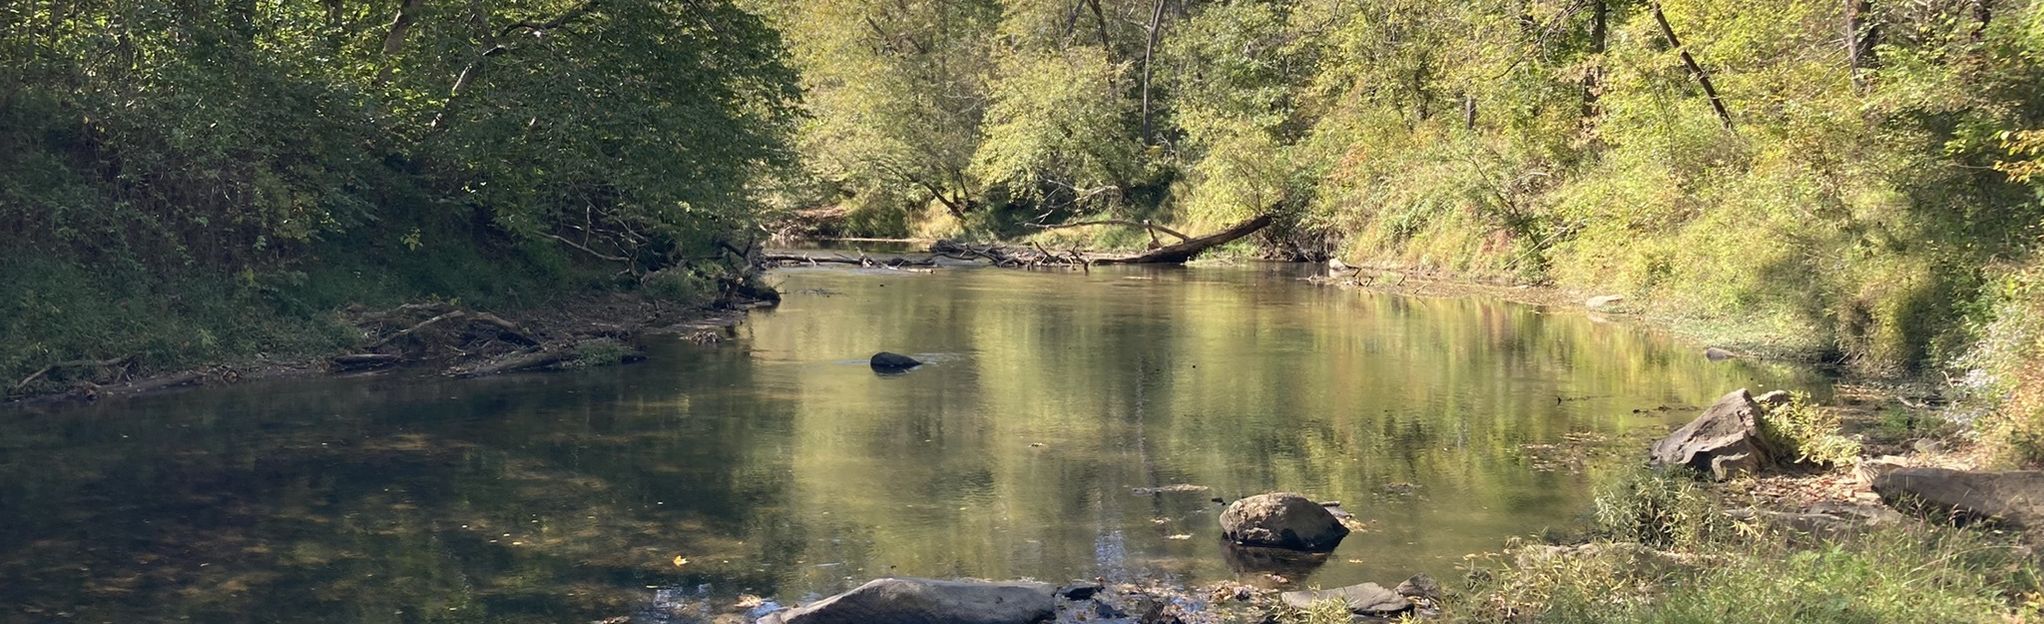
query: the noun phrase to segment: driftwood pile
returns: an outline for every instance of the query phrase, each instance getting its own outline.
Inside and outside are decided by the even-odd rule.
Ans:
[[[625,342],[631,336],[601,334],[576,340],[546,341],[512,322],[492,314],[455,308],[447,303],[407,304],[387,311],[372,312],[354,311],[354,323],[364,331],[366,343],[355,352],[329,358],[330,367],[340,373],[426,363],[448,364],[445,374],[455,377],[474,377],[516,372],[559,369],[582,364],[616,363],[641,359],[636,350]]]
[[[939,240],[931,246],[931,253],[955,259],[971,261],[984,260],[997,267],[1031,269],[1048,267],[1085,268],[1091,264],[1090,260],[1078,251],[1056,252],[1037,244],[1022,246],[999,244],[976,244],[950,240]]]
[[[860,252],[857,258],[838,253],[828,255],[806,254],[762,254],[759,258],[759,263],[766,266],[817,266],[823,264],[855,265],[864,268],[875,268],[899,270],[913,270],[909,267],[931,267],[935,265],[935,258],[915,259],[897,257],[893,258],[877,259]]]

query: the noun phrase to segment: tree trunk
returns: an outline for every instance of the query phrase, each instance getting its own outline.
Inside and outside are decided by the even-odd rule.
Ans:
[[[1845,0],[1845,18],[1847,55],[1851,79],[1855,87],[1863,91],[1868,87],[1866,72],[1878,63],[1875,47],[1878,37],[1878,24],[1872,18],[1873,5],[1872,0]]]
[[[378,84],[385,82],[396,64],[396,57],[401,50],[408,33],[416,19],[422,0],[403,0],[397,13],[389,25],[381,50],[379,60],[381,64],[378,70],[375,80]]]
[[[1141,89],[1141,137],[1144,145],[1151,145],[1153,126],[1152,98],[1153,56],[1160,36],[1166,0],[1155,0],[1148,31],[1148,36],[1143,58],[1143,69]]]
[[[1476,100],[1474,96],[1466,93],[1463,96],[1463,112],[1465,127],[1468,130],[1475,130],[1477,121],[1478,109]]]
[[[1650,6],[1652,14],[1662,33],[1671,46],[1676,49],[1681,60],[1705,93],[1714,111],[1724,127],[1728,130],[1735,130],[1732,118],[1713,85],[1708,73],[1683,46],[1665,15],[1659,2],[1653,2]]]
[[[1087,0],[1089,6],[1096,19],[1100,42],[1110,61],[1114,58],[1114,52],[1108,30],[1108,24],[1100,4],[1099,0]]]
[[[1125,264],[1182,263],[1192,259],[1210,248],[1222,245],[1249,235],[1271,224],[1274,219],[1270,214],[1264,214],[1242,222],[1216,233],[1151,250],[1140,255],[1092,259],[1093,264]]]

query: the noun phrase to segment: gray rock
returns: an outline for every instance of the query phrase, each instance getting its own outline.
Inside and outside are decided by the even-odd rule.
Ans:
[[[1056,604],[1052,585],[1031,582],[973,582],[902,578],[885,578],[874,580],[847,592],[798,608],[774,614],[760,620],[760,624],[1032,624],[1049,620],[1055,614]]]
[[[1721,361],[1734,358],[1737,355],[1726,349],[1715,347],[1708,347],[1704,353],[1707,359],[1711,361]]]
[[[870,367],[878,371],[895,372],[904,371],[922,365],[922,362],[911,357],[890,352],[880,352],[873,355],[869,363]]]
[[[1421,574],[1411,577],[1397,586],[1394,590],[1397,594],[1411,598],[1422,598],[1432,600],[1438,600],[1444,595],[1439,583],[1429,575]]]
[[[1329,510],[1313,500],[1294,493],[1267,493],[1240,499],[1230,504],[1219,516],[1223,537],[1237,544],[1317,552],[1332,551],[1350,531]]]
[[[1759,405],[1765,410],[1773,410],[1781,407],[1786,406],[1792,402],[1793,398],[1787,391],[1779,390],[1775,390],[1763,394],[1754,398],[1754,402]]]
[[[1960,522],[1987,521],[2013,528],[2044,527],[2044,471],[1971,472],[1941,468],[1905,467],[1884,471],[1873,479],[1872,486],[1885,502],[1902,509],[1938,514]]]
[[[1319,602],[1327,600],[1342,600],[1351,613],[1378,616],[1400,613],[1412,608],[1413,604],[1408,598],[1374,583],[1364,583],[1330,590],[1284,592],[1280,597],[1283,603],[1296,609],[1306,609]]]
[[[1744,388],[1723,396],[1700,416],[1654,444],[1650,450],[1653,464],[1665,466],[1687,466],[1720,480],[1739,474],[1755,472],[1775,466],[1781,453],[1771,447],[1758,431],[1764,410]]]

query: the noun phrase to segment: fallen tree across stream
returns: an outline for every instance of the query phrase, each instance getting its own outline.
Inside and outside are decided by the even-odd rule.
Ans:
[[[1118,257],[1092,258],[1091,262],[1095,264],[1124,264],[1181,263],[1191,260],[1209,249],[1229,243],[1254,233],[1270,225],[1274,219],[1268,214],[1263,214],[1236,224],[1213,234],[1185,240],[1179,243],[1160,247],[1135,255]]]
[[[1192,237],[1145,222],[1110,219],[1034,227],[1046,229],[1102,225],[1116,225],[1146,228],[1154,232],[1159,231],[1181,238],[1181,242],[1160,246],[1132,255],[1103,255],[1082,253],[1076,250],[1060,252],[1051,250],[1038,243],[1032,243],[1028,246],[1002,244],[972,244],[942,239],[931,247],[932,253],[958,259],[973,260],[984,259],[999,267],[1017,268],[1070,267],[1084,268],[1096,264],[1180,264],[1195,258],[1208,250],[1248,236],[1270,225],[1274,219],[1268,214],[1257,216],[1204,236]]]
[[[1085,252],[1076,249],[1054,250],[1037,241],[1024,244],[998,243],[973,243],[949,239],[934,241],[927,251],[933,256],[926,258],[889,257],[877,259],[862,252],[856,257],[840,253],[763,253],[752,257],[760,266],[813,266],[831,264],[920,272],[937,265],[937,257],[974,262],[983,261],[1000,268],[1074,268],[1085,270],[1096,264],[1182,264],[1211,249],[1246,237],[1270,225],[1274,218],[1266,214],[1248,219],[1211,234],[1195,237],[1144,221],[1107,219],[1048,225],[1030,224],[1041,230],[1094,226],[1116,226],[1141,227],[1152,233],[1153,247],[1143,252],[1125,255],[1113,255]],[[1179,242],[1168,245],[1156,245],[1156,231],[1178,238]]]

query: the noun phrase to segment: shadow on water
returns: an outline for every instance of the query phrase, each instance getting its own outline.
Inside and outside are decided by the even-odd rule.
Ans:
[[[755,594],[789,600],[840,590],[874,576],[1251,578],[1270,572],[1323,585],[1448,573],[1461,555],[1572,520],[1600,476],[1634,460],[1643,441],[1729,388],[1818,384],[1809,375],[1742,362],[1715,363],[1640,331],[1571,314],[1476,299],[1416,299],[1305,286],[1280,267],[1097,270],[1087,275],[965,270],[921,274],[800,269],[779,273],[785,305],[756,314],[724,345],[659,344],[647,365],[453,383],[423,376],[260,383],[45,413],[0,413],[0,621],[176,619],[284,622],[583,621],[631,613],[660,597]],[[1303,564],[1217,548],[1216,502],[1278,488],[1341,501],[1367,525],[1327,558]],[[865,358],[886,349],[931,362],[904,375],[875,376]]]

